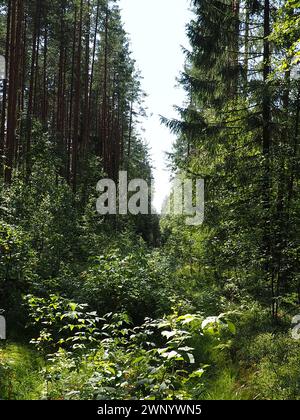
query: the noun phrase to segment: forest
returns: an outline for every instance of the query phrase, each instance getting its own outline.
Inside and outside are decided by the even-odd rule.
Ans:
[[[118,184],[120,170],[126,172],[129,179],[143,179],[150,185],[153,178],[151,151],[142,134],[142,122],[147,114],[142,80],[122,18],[118,0],[0,0],[0,53],[2,57],[0,92],[0,400],[300,400],[300,7],[300,0],[190,0],[192,18],[185,28],[190,47],[184,50],[185,65],[178,77],[180,87],[186,96],[185,105],[175,104],[178,119],[161,116],[161,121],[177,138],[167,158],[173,176],[205,181],[205,216],[202,225],[189,225],[182,214],[100,214],[96,211],[97,183],[106,177]]]

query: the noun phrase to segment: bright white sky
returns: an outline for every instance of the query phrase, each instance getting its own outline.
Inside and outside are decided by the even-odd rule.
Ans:
[[[189,21],[191,17],[189,10],[189,0],[120,0],[120,6],[126,31],[129,35],[133,57],[136,61],[137,67],[142,73],[143,79],[143,89],[148,95],[146,101],[149,117],[144,123],[145,132],[144,136],[146,141],[151,147],[155,181],[155,188],[154,207],[160,212],[164,198],[170,193],[170,174],[166,168],[166,159],[165,152],[171,151],[174,137],[169,130],[160,124],[159,114],[169,118],[178,117],[172,105],[182,105],[185,97],[183,89],[176,87],[176,79],[183,68],[184,62],[184,55],[180,46],[188,47],[188,41],[185,34],[185,26]]]

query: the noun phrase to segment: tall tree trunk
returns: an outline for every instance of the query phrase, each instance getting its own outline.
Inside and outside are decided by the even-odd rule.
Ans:
[[[76,74],[75,78],[76,82],[75,89],[74,117],[72,151],[72,181],[73,191],[76,192],[77,182],[77,175],[78,151],[79,139],[80,117],[80,110],[81,88],[81,66],[82,44],[82,33],[83,11],[83,0],[81,0],[80,5],[78,33],[77,59],[76,68]]]
[[[77,16],[78,12],[75,4],[75,9],[74,30],[73,34],[72,57],[71,80],[70,92],[69,109],[69,131],[68,135],[67,154],[67,180],[70,184],[71,181],[72,171],[71,163],[72,165],[72,137],[74,136],[73,123],[74,122],[73,115],[74,90],[75,72],[75,64],[76,48],[76,44],[77,24],[78,26],[77,20]]]
[[[247,1],[245,7],[246,8],[245,13],[245,30],[244,47],[245,51],[244,52],[244,86],[246,87],[248,83],[249,62],[249,51],[250,53],[249,45],[250,25],[250,6],[249,1]]]
[[[11,5],[12,1],[10,0],[8,1],[6,31],[7,30],[6,40],[5,57],[6,62],[5,63],[5,73],[6,77],[3,83],[3,95],[1,115],[0,141],[0,156],[1,161],[0,166],[2,173],[3,163],[2,156],[4,157],[5,152],[4,148],[5,144],[5,129],[6,123],[7,101],[7,92],[8,82],[7,84],[8,71],[9,53],[10,49],[11,27],[11,15],[12,9],[11,11],[12,6]]]
[[[131,156],[131,144],[132,136],[133,118],[133,100],[131,100],[130,107],[129,127],[128,136],[128,142],[127,159],[128,159],[127,166],[128,168],[130,158]]]
[[[87,5],[86,17],[85,40],[85,75],[84,98],[84,119],[83,130],[82,153],[82,157],[86,156],[85,155],[89,137],[90,135],[89,112],[89,82],[90,77],[89,73],[90,61],[90,7],[90,1],[88,0]]]
[[[265,270],[266,280],[271,282],[272,315],[275,319],[276,305],[276,298],[274,280],[274,275],[270,275],[271,269],[271,217],[270,211],[271,211],[270,201],[271,179],[270,161],[271,141],[271,102],[269,86],[269,77],[271,72],[270,61],[270,43],[269,39],[270,31],[270,0],[265,0],[264,5],[264,34],[263,57],[263,109],[262,113],[263,121],[263,137],[262,145],[264,162],[263,181],[263,195],[264,217],[264,229],[263,248],[265,263]]]
[[[23,0],[12,1],[11,12],[10,48],[9,55],[9,74],[8,101],[7,122],[6,155],[4,178],[6,183],[10,183],[12,179],[12,174],[16,145],[16,137],[18,94],[20,79],[20,68],[21,46],[22,38],[20,35],[22,27],[23,15]]]
[[[104,59],[103,90],[102,113],[101,124],[102,122],[101,136],[102,150],[103,166],[106,173],[108,169],[108,31],[109,15],[108,4],[106,10],[105,22],[104,47]]]
[[[96,54],[97,38],[99,22],[100,8],[100,0],[98,0],[97,5],[95,23],[95,27],[93,43],[92,61],[91,66],[91,72],[89,88],[89,89],[88,112],[86,125],[87,123],[87,132],[88,134],[87,139],[87,143],[89,140],[90,129],[91,123],[91,114],[92,98],[92,94],[94,78],[95,60]],[[86,147],[88,147],[88,144],[86,144]],[[96,108],[97,110],[97,105]]]
[[[43,108],[42,115],[42,119],[44,130],[46,131],[48,127],[47,121],[48,119],[48,76],[47,72],[48,56],[47,58],[48,50],[48,35],[47,26],[44,31],[44,58],[43,79],[43,103],[42,110]]]
[[[31,171],[31,139],[32,129],[33,107],[35,98],[34,97],[35,86],[36,74],[37,50],[38,46],[38,39],[40,16],[40,3],[41,2],[37,1],[34,21],[34,29],[32,45],[32,53],[31,64],[30,79],[29,92],[28,103],[27,116],[26,139],[26,177],[28,181]]]

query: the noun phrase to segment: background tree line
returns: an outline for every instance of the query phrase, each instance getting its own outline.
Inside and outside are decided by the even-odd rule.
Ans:
[[[203,249],[199,262],[203,278],[225,288],[231,284],[238,292],[242,290],[272,308],[272,318],[278,319],[280,308],[286,300],[296,307],[300,302],[299,263],[299,141],[300,81],[297,75],[299,28],[298,2],[287,1],[212,1],[201,0],[192,2],[195,16],[187,29],[192,51],[186,51],[187,60],[185,69],[181,76],[181,83],[186,92],[188,98],[185,108],[178,108],[181,120],[163,120],[178,136],[172,159],[174,169],[195,177],[203,177],[206,182],[206,222],[200,234],[201,238],[200,245]]]
[[[19,170],[29,182],[34,160],[34,131],[49,134],[59,160],[59,173],[76,191],[87,169],[87,160],[91,154],[102,159],[103,169],[110,176],[116,179],[119,168],[128,168],[137,134],[135,128],[137,117],[144,114],[142,103],[144,95],[140,87],[140,79],[130,52],[127,38],[122,26],[119,9],[114,0],[80,1],[20,1],[1,1],[1,54],[5,56],[7,78],[4,82],[1,98],[1,127],[0,131],[1,171],[6,183],[11,183],[14,170]]]

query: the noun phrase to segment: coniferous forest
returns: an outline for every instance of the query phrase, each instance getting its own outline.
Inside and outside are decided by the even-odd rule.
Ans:
[[[127,172],[129,179],[144,179],[150,186],[153,175],[152,153],[142,136],[142,122],[148,113],[142,83],[142,76],[134,59],[117,0],[0,0],[0,53],[3,57],[0,96],[0,325],[6,320],[6,339],[0,340],[0,400],[300,400],[300,9],[300,0],[190,0],[192,18],[186,28],[189,46],[185,51],[185,65],[178,77],[186,98],[184,105],[176,104],[178,119],[161,116],[161,122],[177,137],[167,161],[174,176],[205,181],[205,216],[202,225],[189,225],[182,214],[99,214],[96,210],[98,180],[108,178],[118,184],[119,171]]]

